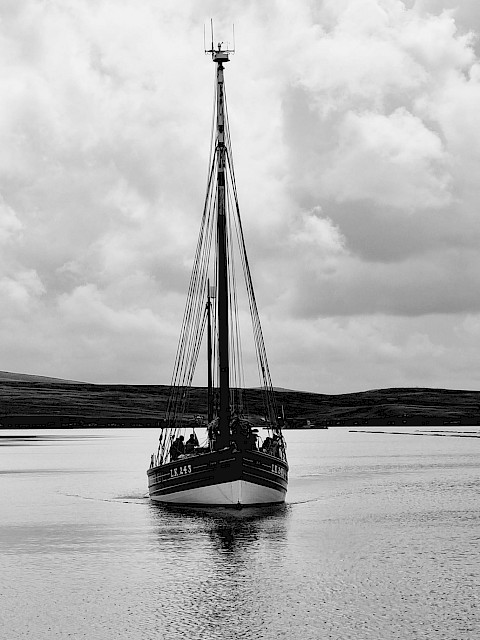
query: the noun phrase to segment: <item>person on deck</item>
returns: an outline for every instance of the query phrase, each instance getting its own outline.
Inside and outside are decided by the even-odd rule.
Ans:
[[[279,453],[280,443],[280,439],[278,435],[274,435],[273,438],[269,453],[274,456],[276,457],[280,457]]]
[[[246,443],[247,450],[256,450],[257,446],[258,430],[249,428]]]
[[[272,442],[272,438],[268,436],[267,436],[264,441],[262,445],[260,450],[265,453],[269,453]]]
[[[185,445],[185,453],[193,453],[195,448],[195,447],[199,446],[198,438],[197,437],[195,433],[192,433],[187,441]]]
[[[170,450],[170,457],[172,461],[177,460],[179,456],[185,452],[184,440],[184,436],[179,436],[172,444]]]

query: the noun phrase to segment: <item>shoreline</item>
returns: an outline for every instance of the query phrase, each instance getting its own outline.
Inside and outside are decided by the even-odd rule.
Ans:
[[[163,427],[170,389],[169,385],[107,385],[45,380],[4,380],[0,379],[0,428],[159,428]],[[387,388],[348,394],[329,395],[279,389],[274,392],[279,415],[282,407],[285,414],[287,429],[323,429],[327,427],[402,426],[474,426],[480,424],[480,391],[419,388]],[[261,389],[244,389],[244,404],[257,427],[263,426],[263,393]],[[192,387],[189,391],[188,411],[193,422],[196,415],[205,416],[207,403],[207,390],[203,387]]]

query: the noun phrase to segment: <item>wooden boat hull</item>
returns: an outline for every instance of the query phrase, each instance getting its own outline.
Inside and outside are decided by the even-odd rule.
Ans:
[[[150,498],[155,501],[168,504],[207,506],[246,506],[281,503],[285,501],[288,479],[288,464],[276,457],[257,451],[232,452],[227,449],[191,456],[183,456],[173,462],[158,466],[151,467],[147,472]]]

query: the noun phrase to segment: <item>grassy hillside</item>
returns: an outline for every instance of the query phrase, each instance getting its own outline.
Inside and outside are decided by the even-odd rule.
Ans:
[[[0,382],[4,381],[17,382],[41,382],[62,383],[67,384],[71,383],[76,384],[80,384],[74,381],[57,378],[27,374],[16,373],[12,372],[0,371]]]
[[[6,426],[41,424],[53,426],[82,424],[89,425],[122,424],[126,426],[138,424],[157,426],[164,414],[170,387],[161,385],[97,385],[17,374],[0,373],[0,423]],[[277,389],[276,394],[279,409],[282,404],[291,427],[301,426],[308,420],[318,425],[326,424],[442,424],[446,423],[480,424],[480,392],[474,391],[416,388],[394,388],[339,395],[326,395]],[[192,415],[206,413],[206,389],[192,388],[188,409]],[[245,391],[245,403],[251,413],[262,415],[262,393],[257,388]]]

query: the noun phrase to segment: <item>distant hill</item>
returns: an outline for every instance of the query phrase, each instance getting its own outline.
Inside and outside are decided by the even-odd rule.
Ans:
[[[311,393],[309,392],[302,392],[291,389],[280,387],[273,387],[274,392],[279,392],[298,393]],[[252,389],[260,391],[261,389],[262,391],[262,387],[252,387]]]
[[[47,382],[51,383],[74,384],[79,384],[74,381],[51,377],[42,376],[27,374],[16,373],[12,372],[0,371],[0,381],[31,382]]]
[[[51,424],[106,425],[159,424],[164,417],[170,389],[168,385],[111,385],[91,384],[31,375],[0,372],[0,423],[5,426],[17,424]],[[416,388],[390,388],[355,393],[331,395],[277,389],[275,394],[279,411],[282,405],[290,427],[304,426],[307,420],[316,425],[378,425],[480,424],[480,391]],[[190,390],[188,408],[191,415],[206,414],[207,393],[205,388],[195,387]],[[247,389],[243,391],[244,406],[260,420],[263,412],[262,393],[261,389]]]

